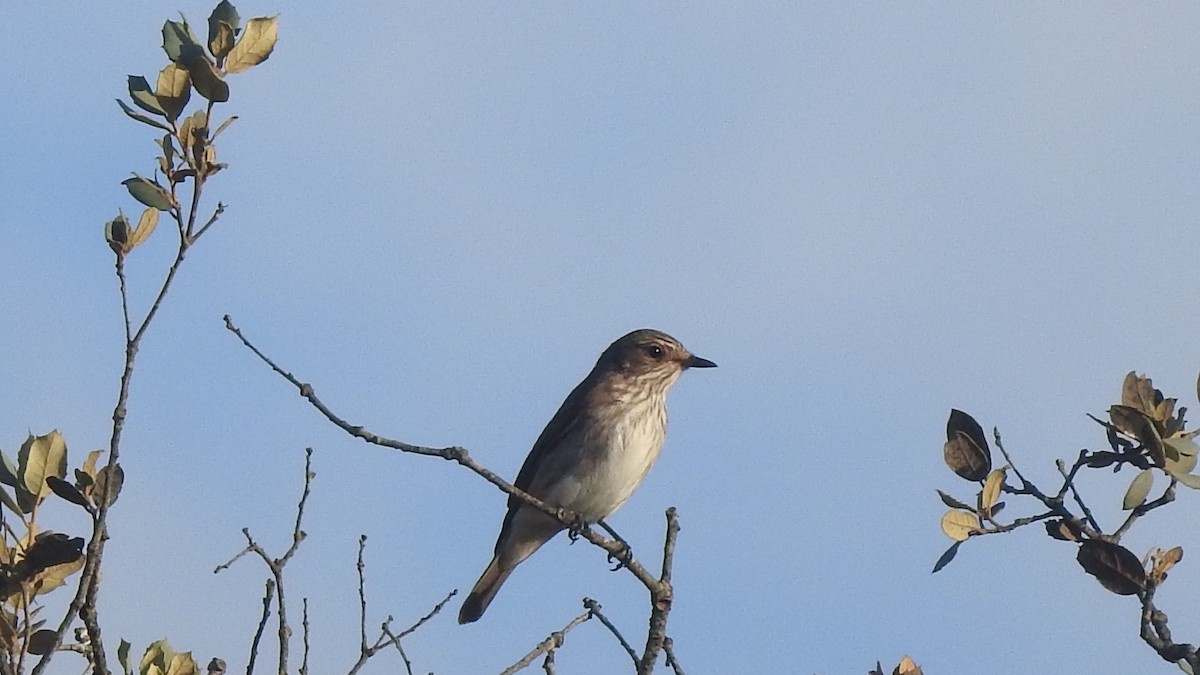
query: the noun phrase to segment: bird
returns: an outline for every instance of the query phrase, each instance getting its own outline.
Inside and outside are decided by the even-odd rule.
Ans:
[[[603,351],[592,370],[569,394],[534,443],[513,485],[550,505],[575,513],[581,524],[601,523],[629,499],[660,455],[667,427],[666,397],[669,389],[686,369],[717,367],[712,361],[693,355],[679,341],[662,331],[641,328],[620,337]],[[478,621],[514,569],[566,526],[511,494],[491,561],[463,603],[458,616],[460,625]]]

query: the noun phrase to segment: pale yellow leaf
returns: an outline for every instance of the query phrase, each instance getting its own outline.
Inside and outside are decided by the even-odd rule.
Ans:
[[[965,541],[973,532],[980,530],[980,524],[978,518],[975,514],[966,511],[951,509],[941,518],[941,530],[954,541]]]
[[[232,74],[242,72],[266,60],[272,53],[277,40],[277,17],[259,17],[250,20],[244,29],[240,38],[226,57],[224,65],[227,73]]]

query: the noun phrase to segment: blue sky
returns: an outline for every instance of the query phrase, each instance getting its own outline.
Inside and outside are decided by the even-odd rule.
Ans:
[[[242,17],[281,13],[280,46],[267,64],[232,79],[234,125],[221,137],[219,158],[232,166],[209,183],[205,197],[231,207],[194,251],[140,355],[123,455],[128,482],[115,511],[102,601],[108,635],[143,645],[166,635],[176,647],[241,664],[257,614],[264,570],[248,559],[216,577],[211,570],[241,548],[244,525],[277,552],[285,547],[308,445],[317,471],[302,550],[289,568],[290,595],[311,598],[315,672],[343,672],[357,656],[356,538],[366,533],[371,621],[416,619],[451,588],[468,589],[486,563],[505,504],[501,493],[451,465],[365,446],[331,427],[222,329],[223,313],[346,417],[383,435],[426,445],[461,444],[496,471],[512,476],[550,415],[610,341],[636,327],[662,328],[721,368],[685,374],[671,396],[671,432],[660,464],[611,523],[653,564],[669,505],[682,513],[671,634],[689,672],[857,673],[909,653],[931,673],[1174,672],[1136,638],[1136,602],[1107,593],[1075,566],[1073,549],[1032,530],[970,542],[945,572],[928,574],[945,546],[935,488],[972,495],[941,463],[945,415],[955,406],[1000,429],[1025,474],[1051,484],[1055,459],[1104,442],[1084,413],[1105,411],[1131,368],[1195,406],[1200,139],[1195,122],[1200,100],[1200,9],[1183,5],[896,5],[716,3],[697,6],[526,4],[241,4]],[[160,70],[159,26],[178,9],[201,26],[210,6],[130,2],[7,6],[0,81],[0,198],[11,226],[0,228],[0,284],[7,291],[0,331],[0,447],[14,453],[27,433],[62,429],[75,461],[106,442],[120,364],[119,303],[101,225],[120,208],[137,213],[119,180],[152,170],[153,135],[118,112],[126,75]],[[580,612],[580,597],[596,597],[629,637],[643,638],[645,594],[625,574],[609,574],[598,551],[556,539],[515,573],[481,623],[459,628],[449,610],[408,641],[417,668],[442,673],[498,671]],[[1199,495],[1185,491],[1173,508],[1145,519],[1126,541],[1135,552],[1191,543]],[[615,672],[626,659],[597,624],[573,631],[558,659],[561,672]],[[1196,567],[1187,556],[1158,596],[1179,638],[1200,633]],[[130,261],[135,306],[146,304],[174,248],[165,228]],[[1111,528],[1129,475],[1088,475],[1081,487]],[[55,526],[82,532],[83,520],[64,508]],[[381,654],[374,672],[392,672],[397,661]]]

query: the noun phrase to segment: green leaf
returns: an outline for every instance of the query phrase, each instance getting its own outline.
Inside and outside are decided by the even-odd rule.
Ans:
[[[189,71],[175,63],[171,63],[159,72],[155,93],[156,98],[168,120],[174,122],[185,108],[190,98],[191,84]]]
[[[52,492],[61,498],[65,500],[86,508],[89,504],[81,492],[73,485],[60,478],[53,476],[48,476],[46,480]]]
[[[126,115],[139,122],[170,132],[170,127],[163,123],[140,114],[131,109],[124,101],[116,98],[116,101]]]
[[[127,248],[131,226],[127,218],[120,211],[118,216],[105,224],[104,233],[106,241],[115,253],[122,254],[128,250]]]
[[[233,74],[242,72],[268,59],[274,49],[277,39],[277,17],[259,17],[250,20],[237,43],[227,56],[225,63],[226,73]]]
[[[18,466],[24,489],[39,502],[50,493],[51,489],[46,483],[46,477],[51,476],[62,478],[66,472],[67,446],[59,431],[55,430],[43,436],[35,437],[31,435],[22,446],[18,454]]]
[[[0,482],[11,487],[18,487],[19,481],[16,468],[7,454],[0,451]]]
[[[1153,483],[1153,475],[1151,470],[1142,470],[1135,476],[1128,489],[1124,497],[1122,506],[1123,510],[1131,510],[1141,505],[1145,502]]]
[[[43,655],[48,653],[53,650],[57,641],[57,635],[56,631],[48,629],[42,629],[31,634],[27,643],[27,649],[29,653],[37,655]]]
[[[0,502],[13,513],[19,516],[25,512],[21,508],[8,493],[6,489],[0,487]]]
[[[166,21],[162,29],[163,39],[163,49],[171,61],[185,67],[189,66],[194,60],[206,58],[198,40],[192,33],[190,27],[186,21]]]
[[[943,503],[947,506],[954,509],[960,509],[970,511],[975,510],[971,507],[940,490],[936,490]]]
[[[208,60],[202,58],[192,61],[188,66],[188,72],[191,78],[192,84],[200,95],[213,102],[227,102],[230,95],[229,86],[221,77]]]
[[[132,197],[144,205],[150,207],[162,210],[170,210],[174,205],[169,192],[155,182],[135,174],[134,177],[121,182],[127,189]]]
[[[931,573],[935,573],[939,571],[952,561],[955,557],[959,548],[963,542],[961,541],[956,541],[940,556]]]
[[[131,75],[127,77],[129,94],[136,105],[144,110],[153,114],[162,115],[166,114],[144,76],[135,76]]]
[[[131,643],[121,638],[117,653],[119,662],[123,669],[126,675],[133,675],[129,661],[129,655],[131,647]]]

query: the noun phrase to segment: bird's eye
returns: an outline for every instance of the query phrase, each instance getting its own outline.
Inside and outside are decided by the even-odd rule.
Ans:
[[[661,346],[657,345],[648,345],[646,350],[650,357],[656,360],[661,360],[664,355],[664,351]]]

